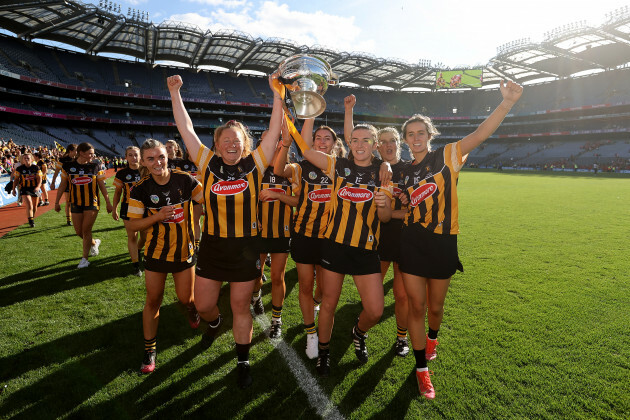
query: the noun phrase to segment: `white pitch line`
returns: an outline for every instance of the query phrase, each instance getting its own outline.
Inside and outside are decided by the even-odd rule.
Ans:
[[[319,386],[316,380],[310,373],[301,360],[294,349],[281,339],[270,339],[270,341],[275,348],[279,350],[282,355],[300,387],[306,395],[310,405],[316,411],[318,415],[325,419],[336,419],[343,420],[344,418],[333,403],[329,399]],[[270,326],[269,320],[263,315],[258,316],[252,315],[263,330],[267,331]]]

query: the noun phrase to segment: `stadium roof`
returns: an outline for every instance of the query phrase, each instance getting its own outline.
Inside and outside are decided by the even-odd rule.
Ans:
[[[363,87],[384,86],[396,89],[415,88],[434,89],[436,71],[446,69],[427,60],[414,64],[391,58],[380,58],[363,53],[341,52],[318,46],[303,46],[289,40],[255,38],[245,33],[234,31],[222,31],[212,32],[187,23],[167,21],[155,24],[140,12],[123,15],[115,6],[101,7],[72,0],[7,0],[0,4],[0,27],[28,40],[39,39],[56,41],[71,45],[90,54],[113,53],[126,55],[151,63],[158,61],[175,61],[192,67],[207,66],[221,67],[233,72],[248,70],[271,73],[283,59],[295,54],[305,53],[319,56],[327,60],[343,82],[353,83]],[[542,43],[533,43],[528,39],[517,40],[497,48],[497,54],[483,68],[483,85],[497,84],[501,78],[508,78],[521,83],[545,78],[562,79],[576,74],[617,68],[630,63],[630,11],[625,7],[607,14],[607,21],[599,27],[591,27],[582,22],[563,25],[547,33]]]

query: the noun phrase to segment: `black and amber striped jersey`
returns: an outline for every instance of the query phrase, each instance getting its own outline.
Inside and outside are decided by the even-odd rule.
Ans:
[[[186,172],[190,174],[194,177],[198,179],[198,171],[197,167],[194,162],[187,159],[183,159],[177,158],[178,159],[169,160],[169,167],[172,169],[177,169],[181,171]]]
[[[332,209],[325,235],[328,238],[338,243],[369,250],[377,250],[380,231],[380,223],[377,213],[377,207],[374,200],[376,191],[384,191],[391,199],[391,186],[381,187],[379,177],[380,161],[376,161],[367,167],[358,166],[348,159],[328,156],[328,166],[325,172],[329,177],[333,178],[334,188],[331,197],[332,203]]]
[[[61,172],[62,168],[63,164],[68,163],[73,161],[75,160],[71,157],[67,155],[60,157],[55,166],[55,170],[59,172],[60,170]]]
[[[292,212],[292,207],[279,200],[272,200],[268,201],[260,201],[258,204],[258,217],[260,236],[264,238],[286,238],[290,237],[290,228]],[[273,173],[273,167],[269,166],[264,172],[261,187],[261,191],[267,189],[274,191],[281,194],[292,195],[292,189],[291,182],[286,178],[278,176]]]
[[[402,205],[402,203],[399,197],[404,188],[404,168],[410,164],[410,162],[400,160],[395,164],[391,165],[392,175],[392,196],[391,205],[392,210],[401,210],[407,207]],[[403,219],[397,219],[393,218],[388,222],[381,224],[381,229],[400,229],[403,223]]]
[[[105,175],[101,168],[101,161],[95,160],[86,164],[79,164],[76,160],[72,160],[63,164],[61,172],[62,179],[66,179],[69,185],[70,195],[70,203],[79,206],[95,206],[99,209],[100,199],[98,191],[98,181],[105,181]]]
[[[201,144],[195,163],[199,169],[199,178],[203,185],[204,192],[205,214],[203,229],[204,234],[222,237],[249,237],[258,235],[257,211],[258,201],[258,194],[261,186],[262,176],[268,164],[260,147],[234,165],[228,165],[210,149]]]
[[[132,169],[128,166],[116,172],[116,173],[113,185],[118,188],[122,188],[122,195],[120,201],[122,203],[128,203],[129,198],[131,189],[136,183],[140,181],[141,177],[138,169]]]
[[[293,231],[307,237],[314,237],[323,238],[325,233],[330,212],[331,206],[331,195],[333,187],[333,182],[331,178],[310,162],[303,160],[302,162],[290,164],[291,172],[290,182],[298,185],[300,192],[299,200],[297,205],[293,223]]]
[[[414,162],[405,169],[404,190],[409,197],[408,213],[405,218],[405,225],[410,225],[417,222],[432,232],[439,234],[450,234],[455,235],[459,233],[457,185],[459,173],[465,162],[467,157],[461,154],[460,142],[455,142],[427,153],[421,162]]]
[[[30,188],[37,187],[38,183],[38,175],[41,180],[42,173],[38,165],[33,164],[29,166],[23,165],[18,166],[15,170],[15,174],[18,176],[19,182],[20,187],[25,188]]]
[[[147,229],[147,237],[145,245],[145,257],[171,262],[181,262],[189,260],[194,254],[193,242],[194,238],[192,223],[192,209],[191,200],[199,203],[203,202],[203,190],[199,182],[188,174],[174,169],[170,175],[170,179],[164,186],[155,182],[151,175],[146,175],[132,188],[127,215],[130,219],[146,217],[158,213],[163,206],[173,206],[176,210],[172,218],[156,223]]]
[[[45,162],[44,160],[40,160],[36,163],[42,173],[42,176],[45,177],[50,166],[49,167],[50,163],[46,158]]]

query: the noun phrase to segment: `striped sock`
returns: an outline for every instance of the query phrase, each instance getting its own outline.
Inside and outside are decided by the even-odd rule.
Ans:
[[[254,291],[252,294],[252,302],[256,301],[261,298],[261,290],[257,290],[259,291]]]
[[[144,339],[145,347],[145,351],[156,351],[156,347],[157,337],[155,337],[151,339]]]
[[[282,306],[278,307],[274,305],[272,305],[272,322],[274,321],[278,321],[281,319],[282,311]]]
[[[315,334],[316,332],[315,322],[310,324],[306,324],[304,325],[305,331],[308,334]]]
[[[315,306],[319,306],[321,303],[321,301],[317,301],[313,296],[313,305]]]
[[[398,324],[397,327],[397,335],[398,339],[401,339],[406,338],[407,333],[407,329],[399,326]]]

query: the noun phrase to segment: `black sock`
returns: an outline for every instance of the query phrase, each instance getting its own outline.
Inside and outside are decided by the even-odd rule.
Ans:
[[[433,340],[437,339],[438,334],[439,330],[434,330],[430,328],[429,327],[428,334],[428,338]]]
[[[139,262],[132,262],[132,265],[134,269],[139,269]]]
[[[249,355],[250,343],[242,344],[240,344],[236,343],[236,351],[238,359],[238,363],[244,363],[249,362]]]
[[[321,351],[329,351],[329,342],[323,342],[319,341],[318,344],[318,349]]]
[[[416,369],[425,368],[427,367],[427,362],[425,356],[425,349],[420,350],[416,350],[414,349],[413,351],[416,362]]]

